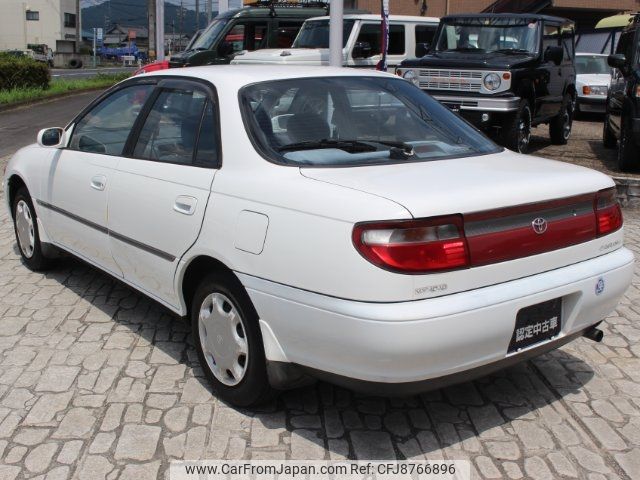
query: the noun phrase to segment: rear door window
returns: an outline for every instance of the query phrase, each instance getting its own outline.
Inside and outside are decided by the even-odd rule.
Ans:
[[[371,47],[371,55],[377,55],[381,53],[381,27],[379,23],[375,24],[363,24],[357,39],[357,42],[367,42]],[[389,26],[389,41],[388,54],[403,54],[405,51],[405,29],[404,25],[392,25]]]
[[[246,22],[234,25],[230,31],[225,36],[224,41],[232,45],[234,53],[244,50],[252,51],[263,47],[263,41],[266,45],[267,33],[267,22]]]
[[[416,46],[420,44],[431,45],[435,34],[436,28],[435,26],[421,25],[415,25],[415,42]],[[418,54],[417,47],[415,53],[416,57]]]

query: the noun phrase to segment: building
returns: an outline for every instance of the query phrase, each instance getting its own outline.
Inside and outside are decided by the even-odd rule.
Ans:
[[[112,47],[121,46],[130,42],[135,43],[138,48],[145,51],[148,49],[149,43],[149,35],[148,28],[145,27],[116,24],[105,30],[103,42],[105,46]]]
[[[2,0],[0,23],[0,50],[26,49],[30,45],[40,45],[44,44],[56,52],[67,53],[76,51],[76,27],[79,20],[76,16],[76,0]]]

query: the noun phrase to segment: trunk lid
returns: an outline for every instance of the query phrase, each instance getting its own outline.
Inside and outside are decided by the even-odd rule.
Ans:
[[[251,52],[247,52],[237,55],[231,63],[234,64],[273,64],[296,65],[329,65],[329,49],[288,48],[286,49],[263,49]]]

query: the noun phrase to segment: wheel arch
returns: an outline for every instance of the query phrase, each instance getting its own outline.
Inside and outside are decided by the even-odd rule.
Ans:
[[[518,91],[521,98],[527,100],[529,104],[531,110],[532,118],[536,116],[536,101],[535,103],[536,95],[535,88],[534,84],[530,81],[523,81],[522,85]]]
[[[10,213],[12,220],[14,216],[13,207],[13,203],[17,192],[20,188],[24,187],[29,193],[29,189],[23,178],[17,173],[13,173],[7,180],[7,199]]]

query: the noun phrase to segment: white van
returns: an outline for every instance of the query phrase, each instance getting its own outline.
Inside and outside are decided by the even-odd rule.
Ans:
[[[329,65],[329,16],[306,19],[291,48],[277,49],[266,49],[250,52],[240,52],[231,63],[238,64]],[[374,68],[380,60],[381,40],[381,15],[365,14],[349,14],[344,16],[343,31],[343,44],[344,66]],[[389,15],[389,45],[387,59],[388,68],[393,68],[405,59],[423,56],[432,40],[439,23],[439,18],[414,16]]]

